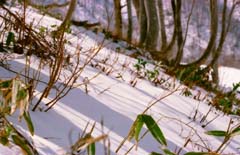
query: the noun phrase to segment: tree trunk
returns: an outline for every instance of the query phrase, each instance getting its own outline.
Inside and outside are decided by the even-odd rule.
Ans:
[[[150,51],[151,52],[156,52],[157,42],[158,42],[159,30],[158,16],[157,7],[157,1],[155,0],[147,0],[149,1],[144,1],[147,17],[147,34],[145,43],[146,45],[146,49]]]
[[[136,13],[138,19],[139,21],[140,14],[139,16],[140,12],[139,14],[140,10],[140,0],[132,0]]]
[[[178,65],[180,62],[182,58],[183,52],[183,47],[182,49],[183,43],[182,27],[181,22],[181,0],[176,0],[176,12],[175,19],[176,23],[175,21],[176,26],[177,40],[178,50],[177,55],[175,61],[175,65]]]
[[[127,40],[130,44],[132,40],[132,2],[131,1],[133,0],[127,0],[127,4],[128,18],[128,27],[127,36]]]
[[[204,50],[204,54],[197,60],[196,61],[186,65],[181,65],[185,67],[192,66],[199,66],[205,62],[211,53],[212,53],[215,46],[216,38],[217,38],[218,24],[218,9],[217,0],[210,0],[210,9],[211,19],[210,30],[211,34],[210,39],[208,43],[208,45],[205,51]]]
[[[175,0],[171,0],[172,11],[173,13],[174,27],[173,34],[170,42],[166,48],[166,52],[172,51],[171,50],[175,43],[177,35],[176,26],[176,22],[175,18],[176,14],[176,7]]]
[[[162,0],[158,0],[159,16],[160,24],[161,28],[160,26],[161,36],[161,51],[164,51],[167,45],[167,38],[165,26],[164,20],[165,22],[165,17],[163,8],[163,4]]]
[[[122,23],[121,8],[121,1],[119,0],[114,0],[114,6],[115,14],[114,12],[115,18],[115,25],[114,36],[117,38],[122,38]]]
[[[236,7],[236,6],[240,4],[240,1],[237,2],[232,5],[230,12],[228,16],[227,26],[226,28],[226,23],[227,7],[227,0],[224,0],[224,4],[222,14],[222,22],[221,35],[219,40],[220,40],[217,48],[214,52],[212,61],[211,62],[209,65],[209,66],[213,66],[220,56],[222,52],[223,45],[227,36],[227,34],[229,30],[231,23],[232,16],[234,11]]]
[[[212,67],[213,69],[212,78],[213,76],[213,82],[218,85],[219,84],[218,67],[218,60],[222,52],[223,45],[225,41],[226,37],[230,27],[231,23],[232,16],[235,8],[240,2],[234,3],[232,6],[229,14],[228,17],[227,27],[226,28],[226,23],[227,5],[227,0],[224,0],[224,4],[222,14],[222,27],[220,39],[217,49],[215,50],[213,54],[213,58],[208,67]]]
[[[144,3],[145,0],[140,0],[139,7],[139,20],[140,34],[139,45],[140,47],[144,47],[145,40],[147,35],[147,27],[148,29],[147,21],[147,17],[145,8]]]

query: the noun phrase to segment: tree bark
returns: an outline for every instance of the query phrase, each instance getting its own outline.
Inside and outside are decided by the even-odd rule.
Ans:
[[[178,65],[180,62],[182,58],[183,52],[183,47],[182,49],[183,43],[182,27],[181,22],[181,0],[176,0],[176,12],[175,19],[176,23],[175,21],[176,26],[177,40],[178,50],[177,55],[175,61],[175,65]]]
[[[174,26],[173,34],[170,42],[166,48],[166,52],[172,51],[171,50],[175,43],[177,35],[176,26],[176,22],[175,18],[176,14],[176,7],[175,0],[171,0],[171,5],[173,14]]]
[[[144,47],[145,40],[147,35],[147,29],[148,27],[147,18],[144,2],[146,0],[140,0],[139,7],[139,20],[140,34],[139,45],[140,47]]]
[[[115,13],[114,11],[115,19],[115,25],[114,36],[117,38],[122,38],[122,23],[121,8],[121,1],[119,0],[114,0],[114,7]]]
[[[167,45],[167,38],[165,25],[164,20],[165,22],[165,17],[163,8],[163,4],[162,0],[158,0],[159,16],[160,20],[159,18],[160,23],[161,39],[161,51],[164,51]]]
[[[147,0],[149,1],[144,1],[147,17],[147,34],[145,43],[146,45],[146,49],[150,51],[151,52],[156,52],[157,43],[159,35],[159,25],[158,20],[157,5],[157,1],[155,0]]]
[[[139,21],[140,13],[140,0],[132,0],[136,13],[138,19]]]
[[[127,0],[127,4],[128,18],[128,27],[127,36],[127,40],[130,44],[132,41],[132,0]]]

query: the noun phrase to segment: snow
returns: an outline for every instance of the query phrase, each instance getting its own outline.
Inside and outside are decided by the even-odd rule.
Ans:
[[[240,70],[235,68],[221,66],[219,69],[219,76],[221,77],[220,80],[220,85],[224,87],[228,87],[232,88],[234,86],[232,85],[240,82],[239,74],[240,76]]]
[[[28,132],[24,122],[18,122],[15,116],[9,117],[9,120],[15,124],[17,128],[33,141],[34,145],[41,155],[65,154],[70,151],[70,146],[75,142],[86,126],[89,122],[88,132],[95,122],[97,123],[93,132],[94,137],[101,135],[103,132],[109,135],[111,154],[114,154],[121,141],[126,137],[131,126],[137,115],[142,113],[150,104],[175,90],[174,89],[166,90],[160,87],[156,87],[149,82],[143,79],[138,79],[135,87],[132,87],[129,83],[136,75],[130,72],[136,60],[115,52],[114,51],[118,45],[106,40],[106,45],[93,61],[100,62],[106,57],[110,59],[108,64],[104,64],[108,67],[113,67],[114,72],[107,76],[104,72],[89,82],[88,87],[89,92],[85,93],[84,85],[73,90],[56,104],[50,111],[46,112],[39,111],[31,112],[31,116],[35,127],[35,135],[31,136]],[[209,130],[226,130],[231,117],[224,115],[220,112],[213,109],[207,114],[210,107],[206,103],[194,100],[189,97],[181,96],[182,90],[185,86],[180,85],[176,80],[170,79],[176,84],[175,89],[179,86],[179,90],[157,102],[147,113],[153,116],[158,122],[167,140],[169,150],[180,149],[189,137],[193,143],[187,145],[180,154],[189,151],[202,151],[200,145],[214,150],[221,144],[222,140],[209,136],[204,133]],[[79,37],[68,35],[72,44],[67,46],[70,53],[79,42],[84,51],[94,47],[103,39],[101,35],[97,36],[90,32],[81,28],[77,31],[83,32],[77,36]],[[149,133],[140,142],[136,151],[135,147],[128,155],[144,155],[148,154],[152,151],[160,152],[159,145]],[[223,67],[220,69],[221,85],[227,85],[237,81],[240,74],[239,70]],[[239,145],[240,138],[238,137],[233,139],[223,152],[226,154],[231,153],[240,154]],[[77,81],[81,82],[86,77],[89,79],[97,74],[99,70],[88,65]],[[25,62],[24,58],[20,57],[9,61],[11,68],[19,72],[23,70]],[[41,21],[42,25],[49,27],[60,22],[50,17],[46,16]],[[31,10],[27,19],[29,23],[34,18],[36,23],[42,17],[33,10]],[[120,155],[125,154],[130,147],[134,144],[134,141],[125,143],[118,153]],[[5,154],[21,154],[18,152],[0,145],[0,150]],[[0,67],[0,77],[14,77],[15,75]],[[104,154],[104,147],[101,141],[97,146],[96,150],[97,154]],[[48,79],[48,71],[47,67],[41,73],[40,78],[44,81]],[[32,70],[37,69],[37,59],[34,57],[31,66]],[[36,90],[35,94],[41,93],[43,85],[41,83]],[[44,99],[42,103],[47,103],[55,95],[51,93],[50,97]],[[128,67],[122,70],[121,67],[125,61],[129,62]],[[119,73],[123,75],[123,80],[116,77]],[[113,62],[117,56],[118,60],[115,64],[109,62]],[[235,123],[239,123],[239,119],[234,119]],[[103,120],[104,128],[100,125]],[[162,72],[160,76],[167,76]],[[84,54],[82,59],[87,58]],[[208,124],[205,128],[201,127]],[[37,95],[36,100],[40,97]],[[206,117],[203,121],[204,116]]]

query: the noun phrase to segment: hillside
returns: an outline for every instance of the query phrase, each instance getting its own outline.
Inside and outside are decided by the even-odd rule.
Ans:
[[[66,54],[70,55],[70,62],[73,66],[68,66],[63,69],[56,85],[60,85],[64,82],[64,78],[70,75],[79,58],[81,64],[84,68],[77,78],[73,88],[66,96],[62,98],[48,111],[44,112],[48,107],[44,104],[52,100],[57,92],[57,90],[52,90],[49,96],[43,99],[36,111],[30,111],[35,130],[33,137],[29,132],[24,121],[18,123],[17,114],[8,117],[15,127],[23,133],[38,151],[41,155],[62,155],[71,153],[71,147],[86,129],[88,133],[94,125],[92,136],[97,137],[107,133],[108,137],[105,141],[96,142],[96,154],[106,154],[108,148],[111,155],[114,154],[144,155],[153,152],[162,152],[162,146],[148,133],[139,143],[137,148],[132,148],[130,152],[127,151],[135,144],[134,140],[125,142],[117,154],[115,152],[121,142],[127,135],[135,119],[149,107],[145,114],[151,115],[157,122],[167,140],[167,148],[172,151],[179,154],[184,154],[190,151],[205,152],[219,148],[223,142],[223,138],[216,137],[208,135],[205,132],[212,130],[222,130],[226,131],[229,127],[239,126],[240,122],[239,116],[227,115],[208,104],[208,99],[212,95],[199,88],[191,90],[177,80],[164,73],[164,69],[159,69],[158,78],[166,81],[156,86],[144,77],[142,77],[135,67],[139,60],[130,57],[119,52],[118,50],[126,50],[126,52],[131,52],[124,48],[125,42],[114,43],[111,39],[105,39],[104,34],[100,33],[96,34],[90,30],[80,27],[72,26],[72,34],[66,34]],[[30,69],[29,76],[33,75],[38,69],[40,62],[39,56],[31,56],[28,61],[24,54],[4,54],[13,57],[7,60],[8,68],[0,67],[0,75],[1,79],[8,79],[16,77],[17,73],[24,80],[23,74],[26,68],[26,62],[29,62]],[[33,20],[34,29],[38,30],[43,27],[47,30],[51,30],[62,22],[47,15],[43,16],[35,9],[29,8],[27,11],[27,17],[26,22],[30,24]],[[49,73],[51,70],[48,65],[43,65],[39,75],[39,82],[35,90],[33,102],[36,102],[40,97],[49,79]],[[231,155],[236,155],[240,154],[239,144],[240,136],[235,136],[222,150],[221,154]],[[232,82],[240,82],[231,77],[238,77],[239,71],[229,74],[229,68],[222,68],[220,72],[222,78],[221,85],[232,86]],[[0,144],[0,154],[19,154],[21,151],[15,146],[4,147]],[[154,68],[150,61],[146,60],[146,69],[152,71]],[[21,7],[12,7],[11,11],[22,13]],[[97,55],[90,60],[87,64],[85,63],[95,51]],[[75,51],[80,48],[80,57],[77,57]],[[190,90],[193,96],[186,95],[186,90]],[[141,133],[146,132],[146,125]],[[1,9],[1,14],[5,13]],[[31,110],[34,105],[30,105]],[[196,96],[199,100],[194,99]]]

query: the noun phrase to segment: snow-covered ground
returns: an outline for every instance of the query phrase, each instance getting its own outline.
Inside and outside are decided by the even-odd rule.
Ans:
[[[18,122],[15,116],[9,117],[9,120],[15,124],[17,128],[33,141],[33,143],[41,155],[62,155],[69,151],[71,146],[89,123],[88,130],[90,130],[91,126],[96,122],[95,128],[93,132],[93,136],[100,136],[103,132],[109,135],[110,146],[111,154],[116,154],[115,151],[122,140],[126,137],[131,126],[137,115],[142,113],[148,106],[151,103],[170,93],[173,89],[169,90],[154,86],[149,82],[143,79],[138,79],[135,88],[129,84],[135,75],[131,73],[131,69],[136,62],[136,60],[115,52],[111,49],[116,49],[117,45],[106,40],[106,45],[100,52],[95,59],[96,62],[108,57],[109,61],[114,58],[118,57],[118,61],[113,65],[105,65],[108,67],[113,67],[113,72],[109,75],[102,73],[90,82],[87,87],[89,92],[86,95],[84,86],[79,87],[71,91],[67,96],[62,99],[48,112],[42,112],[38,110],[30,113],[36,130],[34,136],[30,136],[23,122]],[[183,97],[181,89],[157,102],[147,113],[153,116],[157,121],[165,136],[167,138],[168,148],[173,151],[182,148],[181,155],[188,151],[207,151],[203,148],[214,150],[220,145],[223,139],[209,136],[204,133],[209,130],[226,130],[231,117],[224,115],[220,112],[213,109],[208,113],[210,106],[203,102],[197,101],[189,97]],[[97,44],[96,40],[102,40],[103,38],[81,28],[78,37],[74,36],[68,36],[73,44],[68,48],[70,53],[76,47],[77,43],[81,43],[81,47],[88,49]],[[146,155],[153,151],[160,152],[159,145],[149,133],[140,142],[137,149],[133,149],[128,153],[131,155]],[[231,82],[239,82],[237,78],[240,74],[238,70],[233,72],[228,68],[223,67],[220,71],[222,85],[232,85]],[[60,23],[57,20],[47,16],[43,18],[33,10],[30,10],[28,18],[29,23],[34,17],[36,24],[39,19],[45,27]],[[224,154],[232,154],[236,155],[240,154],[239,146],[240,137],[235,137],[222,153]],[[25,60],[22,56],[9,61],[12,69],[20,72],[24,69]],[[91,78],[97,74],[99,70],[88,65],[77,81],[81,82],[85,78]],[[0,153],[4,155],[11,154],[20,154],[14,149],[8,149],[0,145]],[[16,75],[6,70],[0,67],[0,78],[10,78]],[[135,141],[125,143],[118,153],[120,155],[125,154]],[[104,154],[104,147],[102,142],[97,145],[96,154],[100,155]],[[43,81],[47,79],[48,75],[47,71],[43,70],[40,76]],[[129,62],[128,66],[124,69],[120,69],[122,65],[125,61]],[[32,69],[37,69],[37,59],[31,65]],[[42,91],[40,84],[35,93],[38,94]],[[43,100],[45,103],[53,97],[52,93],[50,97]],[[233,118],[235,124],[239,122],[239,118]],[[115,77],[120,74],[123,74],[123,79]],[[184,147],[186,141],[191,141]],[[180,85],[176,80],[176,87]],[[103,120],[104,127],[100,126]],[[163,72],[160,76],[166,76]],[[206,124],[205,128],[201,127]],[[179,87],[184,89],[184,86]]]

